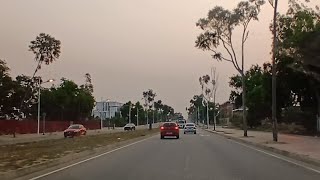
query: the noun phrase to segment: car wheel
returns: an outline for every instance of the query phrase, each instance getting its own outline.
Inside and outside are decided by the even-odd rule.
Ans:
[[[176,139],[179,139],[179,134],[177,137],[176,135]]]
[[[136,130],[134,126],[133,130]]]
[[[196,134],[196,132],[193,133]]]
[[[83,135],[86,135],[86,131],[84,131]]]
[[[162,136],[159,138],[164,139],[164,136]]]
[[[186,134],[186,132],[183,133]]]

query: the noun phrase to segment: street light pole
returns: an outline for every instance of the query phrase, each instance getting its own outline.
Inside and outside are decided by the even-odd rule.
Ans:
[[[103,119],[102,121],[103,115],[102,116],[103,112],[100,112],[100,127],[102,131],[103,125]]]
[[[214,117],[214,132],[216,129],[216,117],[215,113],[216,107],[216,99],[215,101],[216,97],[216,90],[214,90],[214,99],[213,97],[214,103],[214,109],[213,113]]]
[[[154,119],[155,121],[154,117],[155,119],[154,114],[154,101],[153,103],[153,109],[152,107],[153,113],[153,125],[154,123]]]
[[[41,95],[41,91],[40,93],[41,89],[41,80],[39,77],[38,81],[39,85],[38,96],[38,108],[37,123],[37,133],[39,136],[40,132],[40,109]]]
[[[45,135],[45,123],[46,113],[43,113],[43,135]]]
[[[129,108],[129,123],[131,123],[131,103],[130,101]]]
[[[209,101],[207,99],[207,129],[209,129]]]
[[[138,112],[139,114],[138,107],[139,106],[136,106],[137,112],[137,126],[139,126],[139,117]],[[137,105],[138,105],[138,104],[137,103]]]
[[[38,78],[39,87],[38,94],[38,106],[37,121],[37,133],[39,136],[40,132],[40,117],[41,105],[40,107],[41,103],[41,84],[43,84],[49,82],[53,82],[54,80],[55,79],[51,79],[41,83],[41,78]]]

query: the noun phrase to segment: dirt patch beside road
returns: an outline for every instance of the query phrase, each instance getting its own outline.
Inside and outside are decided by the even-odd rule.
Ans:
[[[120,132],[109,134],[103,134],[88,136],[84,136],[72,138],[66,138],[47,140],[36,142],[15,144],[9,145],[4,145],[0,146],[0,173],[4,173],[10,171],[17,170],[21,168],[25,168],[31,166],[55,159],[57,159],[69,154],[76,153],[104,146],[131,139],[156,133],[160,130],[157,128],[150,131],[148,130],[140,130],[125,132]]]

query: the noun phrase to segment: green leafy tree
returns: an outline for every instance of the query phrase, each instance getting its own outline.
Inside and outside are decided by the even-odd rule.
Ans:
[[[304,79],[303,84],[304,86],[294,89],[294,95],[304,109],[310,109],[320,117],[320,89],[319,68],[320,64],[319,55],[319,50],[320,18],[320,14],[317,7],[315,10],[297,2],[298,1],[293,0],[289,2],[289,9],[286,14],[279,15],[277,21],[278,22],[277,26],[278,40],[278,53],[277,58],[280,64],[281,62],[286,61],[288,66],[301,78],[298,79]],[[318,107],[314,108],[311,107]]]
[[[82,88],[87,91],[87,92],[91,94],[93,93],[93,89],[92,78],[90,74],[88,73],[86,73],[84,77],[85,77],[85,84],[80,86],[82,87],[80,88]]]
[[[271,116],[271,93],[270,95],[271,87],[271,75],[268,70],[257,65],[253,65],[245,74],[245,81],[247,89],[246,96],[248,111],[248,126],[253,127],[259,125],[260,120]],[[230,78],[229,86],[234,89],[230,95],[230,100],[236,103],[236,107],[240,107],[242,99],[242,81],[240,75],[235,75]],[[265,63],[264,67],[268,66]]]
[[[154,104],[154,100],[156,96],[156,92],[155,94],[152,89],[147,90],[149,91],[144,91],[143,93],[143,97],[145,101],[145,106],[147,109],[147,120],[149,121],[148,117],[150,116],[148,115],[150,110],[153,108]],[[152,128],[152,124],[150,120],[149,125],[149,129],[151,130]]]
[[[128,124],[129,120],[128,122],[129,117],[129,113],[130,107],[132,103],[130,100],[129,102],[128,102],[124,104],[123,105],[120,109],[121,115],[126,121]],[[131,115],[131,120],[133,117],[131,113]],[[132,112],[132,109],[131,110]]]
[[[247,136],[246,118],[245,89],[244,67],[245,55],[244,53],[245,43],[248,38],[249,34],[249,30],[248,29],[249,25],[252,20],[258,20],[258,15],[260,12],[260,7],[264,4],[264,0],[251,1],[243,1],[239,2],[236,8],[231,11],[227,10],[220,6],[216,6],[216,7],[209,11],[208,16],[199,20],[196,25],[201,28],[205,32],[200,34],[197,38],[196,43],[196,47],[203,50],[212,52],[212,58],[213,58],[219,61],[224,61],[231,62],[242,78],[243,99],[242,103],[244,108],[243,115],[243,122],[244,136]],[[239,26],[243,27],[242,28],[241,47],[241,58],[236,54],[234,45],[232,40],[233,38],[233,33],[234,29]],[[219,47],[225,50],[225,53],[221,52]]]
[[[42,102],[41,104],[42,108],[41,108],[43,112],[46,112],[48,120],[66,120],[71,121],[80,120],[84,120],[90,117],[95,101],[93,95],[86,89],[84,85],[79,86],[72,81],[64,78],[61,78],[61,84],[57,87],[50,87],[52,88],[42,90],[41,96]]]
[[[133,114],[135,124],[137,124],[137,114],[138,112],[139,124],[144,124],[146,120],[145,119],[143,106],[141,105],[139,101],[137,102],[136,102],[133,109],[131,110],[133,111],[132,116]]]
[[[49,35],[44,33],[40,33],[33,42],[32,40],[31,43],[29,46],[29,50],[33,52],[35,55],[35,60],[38,64],[34,73],[32,77],[34,77],[36,73],[40,68],[41,70],[41,66],[44,62],[47,66],[48,65],[54,61],[59,58],[61,51],[61,42],[53,37]]]
[[[7,65],[5,61],[0,59],[0,117],[1,119],[10,118],[15,115],[14,110],[15,112],[14,107],[12,100],[12,97],[15,93],[15,84],[9,74],[10,69]]]
[[[31,79],[35,79],[34,78],[39,69],[41,69],[42,64],[44,63],[47,65],[51,64],[54,61],[60,57],[61,49],[61,42],[53,37],[49,35],[44,33],[40,33],[36,38],[35,40],[31,41],[30,45],[29,46],[29,51],[33,52],[35,56],[35,60],[37,64],[36,68],[33,74]],[[20,106],[20,109],[27,109],[26,107],[29,101],[25,99],[29,96],[30,96],[29,93],[35,93],[32,91],[27,91],[23,98],[22,98]]]

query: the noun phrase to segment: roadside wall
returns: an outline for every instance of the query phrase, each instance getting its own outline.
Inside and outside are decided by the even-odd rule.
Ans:
[[[0,135],[3,134],[14,134],[12,133],[22,134],[37,133],[37,120],[0,120]],[[70,124],[80,124],[84,125],[87,129],[100,129],[100,121],[91,120],[89,121],[46,121],[45,124],[45,132],[53,132],[62,131],[66,129]],[[40,133],[42,133],[44,129],[44,125],[42,119],[40,122]]]

